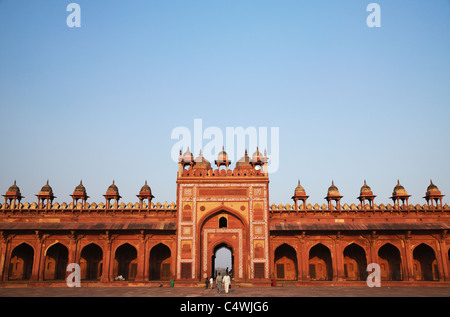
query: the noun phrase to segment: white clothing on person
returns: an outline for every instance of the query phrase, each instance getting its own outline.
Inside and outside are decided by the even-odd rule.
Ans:
[[[228,293],[230,282],[230,277],[229,275],[225,275],[223,278],[224,288],[225,286],[225,292]]]

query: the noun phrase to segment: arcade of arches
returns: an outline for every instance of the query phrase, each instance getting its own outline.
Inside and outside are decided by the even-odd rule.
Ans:
[[[139,202],[126,204],[121,202],[118,187],[114,182],[106,190],[104,203],[88,203],[87,191],[81,182],[73,191],[71,204],[55,203],[52,189],[48,181],[37,194],[38,202],[21,204],[22,195],[15,182],[5,194],[5,203],[0,205],[0,284],[15,283],[63,283],[70,272],[66,272],[67,264],[79,263],[81,280],[88,285],[170,285],[172,280],[179,285],[198,285],[215,273],[217,266],[217,251],[225,247],[229,254],[229,268],[234,282],[244,282],[262,286],[279,285],[319,285],[364,283],[369,273],[366,269],[369,263],[376,263],[380,266],[382,282],[392,284],[424,285],[424,282],[450,284],[450,208],[442,203],[442,195],[432,181],[425,194],[426,204],[413,206],[408,203],[409,195],[398,180],[392,195],[393,204],[377,205],[370,187],[364,182],[358,197],[359,205],[340,204],[342,196],[333,181],[329,188],[324,203],[312,205],[307,202],[308,196],[300,182],[294,191],[293,204],[269,205],[269,177],[267,171],[267,157],[257,150],[252,156],[244,155],[232,170],[225,150],[220,152],[216,161],[217,169],[213,169],[210,162],[200,154],[195,160],[189,150],[180,154],[177,181],[177,203],[154,203],[150,187],[146,181],[137,195]]]

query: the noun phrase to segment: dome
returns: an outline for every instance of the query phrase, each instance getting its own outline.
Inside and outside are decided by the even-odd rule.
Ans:
[[[14,181],[14,183],[10,188],[9,186],[8,193],[15,193],[20,195],[20,190],[18,186],[16,185],[16,181]]]
[[[225,152],[223,147],[222,146],[222,151],[218,154],[218,158],[217,161],[220,162],[227,162],[228,160],[228,154]]]
[[[46,186],[45,184],[43,187],[42,187],[40,192],[44,192],[46,193],[53,194],[53,192],[51,186],[49,185],[49,181],[47,180]]]
[[[399,179],[398,182],[396,186],[394,187],[393,196],[397,196],[408,195],[407,192],[404,187],[400,184]]]
[[[199,155],[194,161],[194,168],[209,169],[211,169],[211,165],[209,161],[205,158],[202,156],[202,152],[201,149]]]
[[[306,193],[303,187],[301,186],[300,181],[301,180],[298,180],[298,184],[296,188],[295,187],[294,196],[301,196],[306,195]]]
[[[360,194],[361,196],[366,195],[373,195],[373,192],[372,192],[370,187],[366,184],[366,180],[364,180],[364,183],[360,190]]]
[[[262,161],[263,156],[262,155],[257,146],[257,150],[253,153],[252,157],[252,161],[254,162],[258,162]]]
[[[193,162],[194,160],[193,154],[190,151],[188,146],[187,149],[185,153],[183,154],[182,159],[183,162]],[[181,154],[181,151],[180,152]]]
[[[147,180],[146,180],[144,185],[141,188],[140,193],[151,194],[151,190],[148,184],[147,185]]]
[[[340,196],[340,194],[338,188],[334,185],[334,181],[332,181],[332,185],[328,188],[328,195],[326,196]]]
[[[427,195],[441,195],[441,193],[437,186],[433,184],[432,180],[430,180],[430,184],[427,188],[426,196]]]
[[[79,192],[86,193],[86,190],[83,184],[82,185],[82,181],[80,181],[80,184],[75,188],[74,192]]]
[[[118,188],[115,184],[114,179],[113,182],[109,187],[108,186],[107,193],[112,192],[117,194],[119,193]]]
[[[242,168],[251,167],[250,159],[248,155],[247,154],[247,150],[245,150],[245,153],[243,157],[236,162],[236,168]]]

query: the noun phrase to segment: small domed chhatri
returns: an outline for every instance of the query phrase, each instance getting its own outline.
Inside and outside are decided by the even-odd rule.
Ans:
[[[442,205],[442,198],[446,195],[442,195],[441,192],[435,184],[433,184],[432,180],[430,180],[430,184],[427,188],[427,190],[424,198],[426,199],[428,206],[433,209],[434,209],[439,206],[439,202],[441,207]],[[430,202],[431,202],[431,206],[430,206]]]
[[[336,204],[336,208],[339,212],[341,211],[340,200],[343,196],[340,195],[338,188],[334,185],[334,181],[332,181],[332,183],[330,187],[328,189],[327,196],[323,199],[327,200],[328,204],[328,209],[331,210],[333,209],[332,202],[334,200]]]
[[[147,180],[146,180],[144,185],[142,186],[138,196],[137,194],[137,196],[139,199],[139,203],[142,209],[143,203],[144,199],[148,199],[147,210],[148,208],[149,210],[151,201],[154,197],[152,194],[150,186],[147,184]]]
[[[365,202],[368,199],[370,208],[373,208],[373,201],[376,196],[373,193],[370,187],[370,186],[367,185],[366,180],[364,180],[364,183],[360,190],[360,195],[358,198],[360,201],[363,209],[367,208],[366,207]]]
[[[70,195],[73,199],[73,203],[75,207],[79,199],[81,199],[81,208],[83,208],[84,204],[89,197],[90,196],[87,196],[86,190],[80,179],[80,184],[76,187],[72,195]]]
[[[16,181],[13,182],[15,183],[11,186],[9,188],[5,195],[1,195],[4,197],[5,197],[5,205],[9,199],[10,206],[12,202],[15,207],[17,199],[20,204],[20,200],[25,197],[23,196],[22,196],[19,188],[16,184]]]
[[[298,200],[300,200],[303,202],[302,207],[303,210],[307,209],[306,208],[306,201],[309,196],[307,196],[305,190],[301,184],[300,185],[300,180],[298,180],[298,184],[294,191],[294,196],[291,197],[292,200],[293,198],[295,205],[295,210],[298,210]]]
[[[393,201],[395,206],[398,208],[400,207],[398,203],[398,201],[402,200],[402,208],[405,208],[409,210],[408,198],[412,195],[408,195],[408,194],[404,187],[400,184],[399,179],[397,183],[397,184],[394,188],[393,193],[391,198]]]
[[[47,183],[42,187],[40,192],[36,195],[38,198],[38,205],[45,203],[43,202],[46,201],[47,201],[46,208],[48,209],[54,198],[56,198],[53,193],[51,186],[50,187],[49,182],[47,179]]]
[[[106,201],[106,209],[110,209],[111,207],[110,200],[113,199],[114,199],[115,203],[117,204],[122,197],[119,195],[119,191],[117,185],[116,187],[115,182],[113,179],[113,183],[109,186],[105,195],[102,195],[105,197]]]
[[[224,147],[222,147],[222,151],[218,154],[218,157],[216,161],[215,159],[215,163],[220,169],[220,166],[225,165],[226,169],[228,169],[228,167],[231,162],[228,158],[228,154],[227,153],[224,149]]]

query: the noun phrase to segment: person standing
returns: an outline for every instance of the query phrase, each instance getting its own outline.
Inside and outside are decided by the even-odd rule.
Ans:
[[[210,280],[210,286],[212,290],[213,288],[214,280],[212,275],[211,277]]]
[[[225,292],[228,293],[231,280],[230,281],[230,277],[228,273],[225,273],[227,274],[223,277],[224,289],[225,287]]]
[[[221,293],[222,281],[222,277],[220,273],[219,272],[216,279],[217,285],[218,294],[219,293]]]

